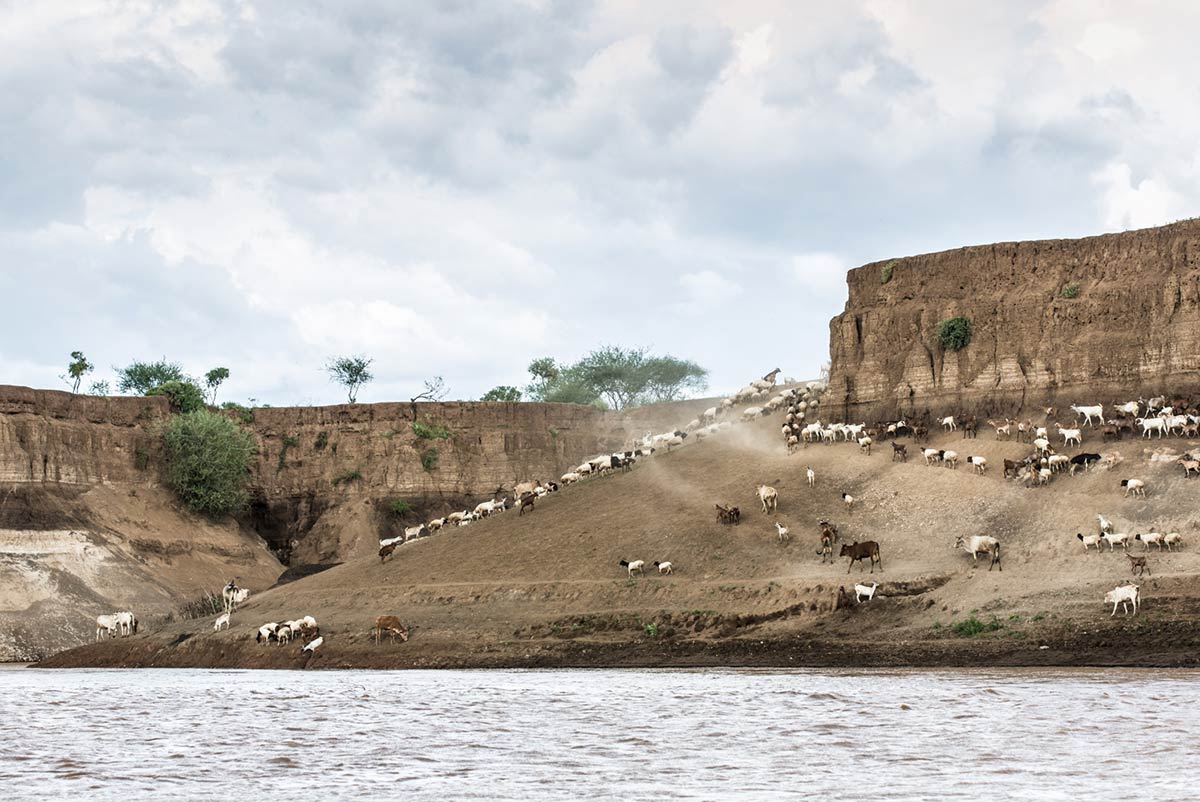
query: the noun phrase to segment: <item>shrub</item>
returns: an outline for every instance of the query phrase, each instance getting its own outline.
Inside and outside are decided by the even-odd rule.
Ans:
[[[1066,299],[1073,299],[1077,297],[1080,291],[1080,285],[1077,283],[1070,283],[1063,287],[1061,292],[1061,296]]]
[[[431,446],[421,453],[421,461],[423,468],[426,472],[431,472],[438,467],[438,450]]]
[[[412,430],[417,437],[424,440],[439,439],[450,439],[450,432],[446,427],[433,424],[426,424],[415,420],[411,425]]]
[[[972,637],[985,632],[997,631],[1003,626],[994,615],[990,621],[984,623],[973,615],[964,621],[951,624],[951,630],[957,634],[968,637]]]
[[[659,633],[659,629],[656,622],[648,622],[644,624],[644,630],[647,636],[652,637],[657,637]]]
[[[186,413],[197,411],[205,408],[205,397],[202,389],[189,381],[169,381],[155,387],[147,392],[147,396],[162,395],[167,397],[172,411]]]
[[[221,405],[221,409],[234,411],[242,424],[249,425],[253,423],[253,411],[248,407],[231,401],[225,402]]]
[[[314,442],[314,450],[322,450],[327,445],[328,439],[328,434],[324,431],[320,431],[317,435]]]
[[[970,321],[965,317],[959,316],[942,321],[938,328],[937,334],[939,342],[947,350],[956,351],[967,346],[970,342],[972,333]]]
[[[891,280],[896,263],[897,265],[897,260],[892,260],[881,267],[881,284],[886,284]]]
[[[342,472],[336,475],[332,480],[332,484],[336,486],[358,480],[362,478],[361,472],[358,468],[354,468]]]
[[[399,516],[404,514],[409,511],[410,505],[405,501],[401,499],[394,499],[389,504],[389,508],[392,513]]]
[[[189,508],[212,517],[220,517],[238,511],[246,505],[248,495],[246,488],[249,464],[256,450],[253,436],[227,417],[207,410],[199,410],[172,417],[163,424],[162,434],[165,451],[166,482],[181,498]]]
[[[134,464],[136,469],[140,471],[146,470],[149,465],[149,461],[150,457],[149,452],[144,448],[139,446],[135,448],[134,455]]]
[[[292,448],[299,446],[299,437],[291,435],[285,435],[282,439],[282,446],[278,458],[277,470],[281,470],[284,468],[288,451]]]

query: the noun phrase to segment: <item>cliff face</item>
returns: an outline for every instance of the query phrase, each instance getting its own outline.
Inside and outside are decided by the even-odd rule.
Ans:
[[[830,322],[831,369],[829,405],[850,420],[969,410],[992,415],[1045,406],[1124,401],[1142,394],[1189,392],[1200,387],[1200,221],[1187,221],[1159,228],[1078,239],[993,244],[873,263],[848,272],[849,298],[844,312]],[[960,351],[946,351],[936,338],[940,321],[961,315],[971,320],[972,342]],[[1064,290],[1074,284],[1079,288],[1076,297],[1065,297]]]
[[[169,490],[160,487],[161,455],[156,427],[170,414],[164,398],[100,398],[0,385],[0,660],[30,659],[89,637],[95,614],[130,608],[145,616],[161,614],[234,578],[256,591],[271,585],[283,569],[277,557],[294,565],[333,562],[375,551],[380,537],[491,496],[493,492],[529,478],[553,479],[589,456],[622,448],[631,437],[684,424],[712,401],[659,405],[625,415],[575,405],[486,403],[372,404],[293,408],[262,408],[232,415],[255,434],[259,449],[250,476],[252,504],[240,521],[213,523],[184,511]],[[396,515],[390,504],[402,499],[410,510]]]

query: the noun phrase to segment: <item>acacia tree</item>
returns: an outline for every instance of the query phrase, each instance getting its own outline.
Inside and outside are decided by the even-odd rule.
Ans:
[[[591,352],[574,365],[560,365],[550,358],[537,359],[530,363],[529,371],[534,378],[525,390],[532,400],[604,405],[618,409],[656,401],[675,400],[688,392],[703,389],[706,385],[707,371],[696,363],[670,356],[651,356],[645,348],[624,349],[616,346],[605,346]]]
[[[218,388],[225,380],[229,378],[230,372],[226,367],[218,367],[208,371],[205,375],[205,379],[206,385],[211,393],[211,404],[216,405],[216,397]]]
[[[93,370],[94,366],[89,362],[81,351],[71,351],[71,362],[69,363],[66,376],[62,377],[67,382],[71,384],[72,388],[71,393],[77,393],[80,385],[84,376]]]
[[[118,391],[124,393],[131,391],[143,396],[156,388],[171,382],[185,382],[190,381],[178,363],[168,362],[165,358],[154,362],[144,362],[136,361],[124,368],[115,368],[118,379],[117,385]]]
[[[332,358],[327,362],[325,369],[332,381],[343,386],[348,390],[348,403],[355,403],[359,389],[375,378],[368,368],[374,360],[361,355],[353,356]]]

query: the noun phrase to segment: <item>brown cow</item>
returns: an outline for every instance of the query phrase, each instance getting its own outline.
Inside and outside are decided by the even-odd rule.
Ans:
[[[878,562],[882,573],[883,570],[878,542],[873,541],[867,541],[860,543],[843,544],[838,556],[849,556],[848,575],[854,563],[863,559],[869,559],[871,566],[871,574],[874,570],[874,565]]]
[[[394,616],[386,615],[388,616],[380,616],[376,619],[373,631],[377,644],[381,643],[381,637],[384,632],[388,632],[393,642],[398,634],[402,642],[406,642],[409,638],[408,630],[404,627],[398,618]]]

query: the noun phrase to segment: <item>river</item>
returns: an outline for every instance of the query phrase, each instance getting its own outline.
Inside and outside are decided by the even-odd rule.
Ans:
[[[189,670],[38,670],[2,666],[0,673],[0,785],[5,800],[315,800],[336,799],[535,800],[618,799],[689,800],[1072,800],[1089,799],[1188,800],[1200,798],[1195,761],[1200,734],[1200,672],[1159,670],[584,671],[308,672]]]

